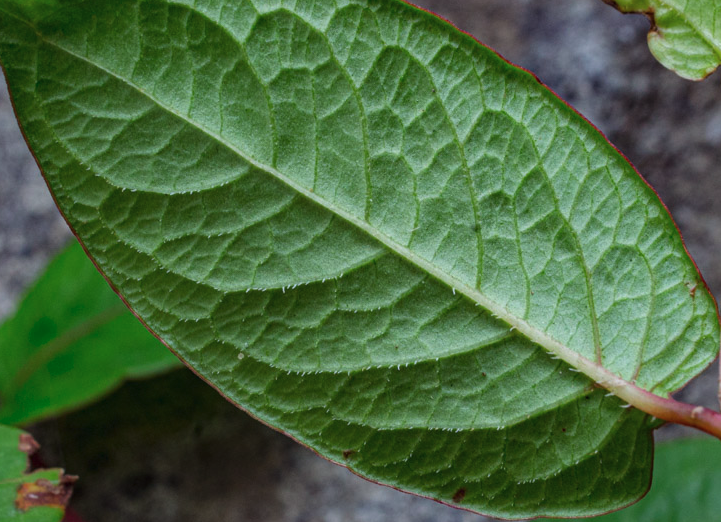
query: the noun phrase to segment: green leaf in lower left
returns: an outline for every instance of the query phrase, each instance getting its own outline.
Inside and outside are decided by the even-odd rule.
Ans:
[[[66,505],[70,497],[75,477],[65,476],[62,469],[40,469],[30,473],[26,472],[28,465],[28,457],[39,447],[30,435],[12,427],[0,425],[0,520],[22,522],[58,522],[63,519]]]
[[[179,360],[151,335],[128,310],[87,258],[79,244],[74,243],[61,252],[51,263],[20,304],[15,315],[0,326],[0,422],[8,424],[25,424],[72,410],[94,400],[118,386],[126,379],[146,377],[180,366]]]

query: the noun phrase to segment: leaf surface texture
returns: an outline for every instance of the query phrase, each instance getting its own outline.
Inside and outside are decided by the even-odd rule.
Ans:
[[[719,347],[716,310],[665,208],[631,166],[594,128],[529,75],[431,15],[398,1],[115,1],[67,2],[36,21],[10,3],[0,11],[0,53],[22,124],[63,212],[103,271],[152,330],[227,397],[266,422],[367,478],[469,509],[508,518],[594,514],[631,503],[648,489],[652,456],[651,422],[554,356],[554,349],[582,357],[617,376],[662,396],[679,387],[711,362]]]

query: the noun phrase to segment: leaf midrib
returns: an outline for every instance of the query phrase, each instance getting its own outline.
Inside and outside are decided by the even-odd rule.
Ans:
[[[100,64],[63,46],[55,41],[50,40],[28,21],[6,11],[0,7],[0,11],[30,27],[41,41],[105,73],[135,90],[156,105],[225,147],[252,166],[283,183],[304,197],[356,227],[405,260],[449,287],[452,291],[457,291],[492,314],[496,318],[508,324],[511,330],[516,330],[531,341],[583,373],[597,383],[630,402],[638,395],[639,391],[645,390],[611,372],[599,364],[586,358],[523,319],[513,314],[480,291],[444,272],[438,267],[374,228],[368,223],[319,196],[276,169],[257,160],[222,137],[189,117],[168,106],[138,85]]]

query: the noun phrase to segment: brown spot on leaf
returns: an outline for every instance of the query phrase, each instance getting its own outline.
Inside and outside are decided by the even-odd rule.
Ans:
[[[38,442],[29,434],[23,432],[19,437],[19,441],[18,450],[30,456],[39,450],[40,446]]]
[[[22,511],[26,511],[32,508],[41,506],[64,509],[67,505],[72,494],[73,485],[76,481],[78,477],[67,475],[61,475],[59,483],[55,484],[47,479],[39,479],[32,483],[23,483],[18,489],[15,502],[16,507]]]
[[[460,503],[464,498],[466,494],[466,492],[465,488],[459,488],[454,494],[452,498],[452,500],[456,503]]]
[[[348,450],[344,450],[342,453],[344,459],[348,459],[353,455],[357,452],[356,451],[351,449],[346,449]]]

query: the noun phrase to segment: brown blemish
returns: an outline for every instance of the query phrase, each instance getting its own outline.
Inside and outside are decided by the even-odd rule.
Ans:
[[[353,455],[357,452],[356,451],[351,449],[347,449],[349,450],[345,450],[342,452],[343,458],[347,460],[348,459]]]
[[[63,509],[64,510],[72,494],[73,485],[77,480],[77,476],[65,475],[60,471],[58,483],[45,479],[38,479],[34,482],[23,482],[17,489],[15,505],[18,510],[24,511],[40,506]],[[30,434],[21,433],[18,440],[18,450],[30,457],[39,450],[40,445]]]
[[[19,437],[18,450],[30,456],[37,452],[40,447],[39,443],[29,434],[23,432]]]
[[[454,494],[452,498],[453,502],[458,503],[460,503],[464,498],[466,494],[466,492],[465,488],[459,488]]]
[[[649,30],[650,32],[659,34],[658,31],[658,27],[656,23],[654,10],[652,8],[647,11],[640,12],[640,14],[642,14],[646,16],[649,21],[650,25],[650,29]]]
[[[18,489],[15,502],[16,508],[24,512],[35,507],[48,507],[64,509],[69,501],[72,494],[73,484],[77,481],[77,477],[61,474],[58,485],[46,479],[39,479],[32,483],[23,483]]]
[[[684,282],[684,284],[687,288],[690,296],[693,299],[695,299],[695,295],[697,290],[698,284],[699,283],[689,282]]]

